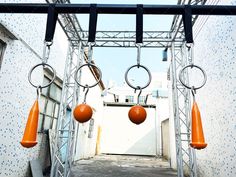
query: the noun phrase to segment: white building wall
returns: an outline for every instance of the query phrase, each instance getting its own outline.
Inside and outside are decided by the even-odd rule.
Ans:
[[[201,89],[197,91],[196,98],[201,113],[206,142],[208,145],[205,149],[196,151],[199,177],[235,177],[236,175],[236,127],[236,91],[236,61],[235,55],[236,33],[236,16],[210,16],[209,18],[195,39],[195,50],[194,63],[202,67],[206,71],[208,79],[206,85]],[[221,0],[219,4],[236,5],[236,0]],[[190,79],[196,81],[201,80],[201,76],[194,74]]]
[[[236,153],[235,146],[236,142],[235,137],[236,133],[235,116],[235,101],[236,96],[234,91],[236,87],[235,82],[236,75],[235,68],[235,45],[236,37],[235,33],[236,19],[234,16],[199,16],[199,17],[193,29],[194,33],[194,63],[202,67],[206,71],[208,80],[205,86],[201,89],[197,91],[196,99],[201,112],[202,120],[206,143],[209,145],[203,150],[196,150],[198,173],[198,177],[231,177],[236,176],[236,170],[235,166],[236,162]],[[175,138],[172,99],[172,93],[171,82],[169,82],[170,120],[170,142],[174,145],[170,148],[171,162],[171,167],[176,169],[176,161]],[[208,0],[206,4],[211,5],[236,5],[236,0],[219,0],[221,1]],[[202,76],[195,73],[190,76],[190,82],[198,84],[202,81]]]
[[[177,167],[176,154],[176,144],[175,133],[175,129],[174,125],[175,125],[174,121],[174,117],[173,112],[174,112],[173,107],[173,101],[172,97],[173,99],[172,90],[172,84],[169,80],[168,86],[169,94],[169,129],[170,143],[169,141],[170,147],[170,164],[171,168],[172,168],[176,169]]]
[[[115,106],[117,107],[109,106],[104,106],[104,114],[101,126],[102,130],[101,135],[101,153],[114,154],[118,154],[149,155],[157,155],[158,151],[157,152],[156,129],[157,123],[156,121],[155,108],[145,108],[146,112],[147,112],[147,116],[145,121],[139,125],[133,123],[129,120],[128,113],[131,107],[123,107]]]
[[[154,109],[150,109],[152,113],[150,118],[156,117],[156,125],[154,129],[156,138],[156,155],[161,155],[162,153],[162,149],[161,141],[162,143],[161,134],[161,122],[164,120],[169,118],[169,102],[167,97],[168,93],[167,82],[167,73],[154,72],[156,73],[152,73],[152,80],[149,86],[143,90],[141,96],[145,96],[149,94],[154,94],[148,96],[147,104],[152,104],[156,106],[155,112]],[[114,98],[113,94],[118,95],[119,97],[119,103],[125,103],[125,100],[126,96],[131,95],[129,96],[134,96],[134,103],[137,103],[137,96],[139,92],[138,90],[135,94],[134,92],[135,91],[126,84],[122,86],[118,86],[117,87],[115,83],[110,82],[108,88],[110,88],[107,92],[104,97],[104,102],[114,102]],[[119,107],[119,114],[117,114],[117,109],[110,107],[104,107],[104,117],[107,116],[106,113],[109,113],[109,117],[110,115],[111,117],[112,115],[115,120],[120,120],[121,115],[123,115],[127,116],[127,121],[129,121],[128,119],[128,109],[126,108]],[[109,124],[111,127],[111,129],[116,128],[115,127],[119,122],[113,124]],[[102,138],[106,136],[106,139],[109,139],[108,135],[105,135],[103,131],[102,132]],[[158,98],[156,93],[154,93],[158,91],[159,92],[159,96]],[[108,109],[112,109],[112,111],[108,111]],[[144,132],[140,132],[140,136],[141,138],[141,134]],[[139,135],[136,136],[139,137]],[[109,138],[112,139],[112,137]],[[119,141],[116,142],[119,143]],[[102,146],[105,147],[105,145]],[[145,152],[142,153],[145,154]]]
[[[28,73],[31,67],[41,62],[40,58],[37,56],[42,56],[43,43],[45,34],[46,22],[46,15],[39,14],[35,15],[31,14],[0,14],[0,23],[3,25],[19,39],[17,40],[13,40],[0,30],[0,39],[6,42],[7,46],[0,71],[0,122],[0,177],[21,177],[30,176],[29,171],[29,161],[39,157],[43,165],[45,159],[48,155],[46,137],[43,133],[38,133],[38,143],[34,148],[28,149],[22,147],[19,142],[21,141],[23,134],[29,111],[36,97],[36,90],[28,83]],[[64,40],[64,37],[59,28],[57,28],[53,45],[48,63],[52,65],[56,70],[59,77],[63,76],[64,64],[66,57],[65,52],[67,48],[66,42],[64,41],[62,46],[57,43]],[[33,80],[38,83],[42,83],[43,79],[43,70],[37,70]],[[31,1],[29,0],[23,0],[26,2],[38,2],[45,3],[44,0]],[[23,1],[9,0],[4,2],[23,2]]]

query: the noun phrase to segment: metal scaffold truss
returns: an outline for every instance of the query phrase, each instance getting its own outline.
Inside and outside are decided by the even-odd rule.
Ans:
[[[184,38],[184,28],[183,19],[181,15],[176,15],[173,19],[171,30],[172,33],[171,38],[174,40],[171,44],[171,61],[170,66],[172,86],[172,97],[174,120],[175,128],[176,150],[176,159],[177,163],[178,177],[183,177],[186,175],[192,177],[197,177],[197,166],[196,159],[195,150],[189,146],[191,140],[190,137],[191,132],[190,117],[191,103],[189,90],[183,86],[180,82],[178,78],[179,71],[189,63],[187,63],[188,59],[186,53],[186,49],[185,42],[183,42],[181,47],[176,47],[175,44],[174,39],[180,38]],[[193,5],[204,5],[207,0],[189,0],[186,4]],[[192,25],[194,25],[199,15],[192,15]],[[186,71],[184,74],[184,79],[185,83],[188,83],[188,74]],[[186,3],[185,0],[181,1],[177,1],[180,6]]]
[[[191,111],[189,90],[181,84],[178,78],[178,74],[181,69],[188,64],[187,61],[186,48],[184,44],[181,48],[176,48],[172,42],[171,53],[171,73],[172,89],[173,99],[172,97],[173,105],[173,109],[175,128],[176,147],[177,167],[179,177],[184,177],[184,174],[193,177],[197,177],[196,166],[195,151],[189,146],[190,142],[191,127],[190,124],[190,109]],[[189,73],[185,72],[183,78],[187,84],[188,82],[188,74]]]
[[[136,47],[136,41],[135,43],[136,35],[136,31],[97,31],[96,34],[96,41],[93,46],[96,47]],[[143,34],[143,40],[142,47],[155,48],[163,48],[170,47],[169,43],[170,44],[172,40],[170,36],[170,31],[144,31]],[[180,47],[184,41],[183,38],[177,38],[179,39],[175,39],[176,43],[176,47]],[[88,31],[83,31],[84,36],[82,39],[82,41],[86,42],[88,38]]]
[[[75,82],[74,76],[77,68],[82,64],[82,60],[84,55],[84,53],[81,42],[79,46],[75,47],[70,43],[69,44],[68,51],[65,68],[64,74],[62,94],[61,102],[59,112],[58,124],[57,125],[55,140],[54,139],[53,155],[51,171],[51,177],[64,177],[70,175],[70,170],[72,165],[74,148],[75,137],[75,133],[78,127],[78,125],[73,118],[73,114],[72,111],[78,102],[79,88]],[[66,154],[61,153],[64,150],[66,150]],[[80,80],[80,76],[78,76],[78,80]]]

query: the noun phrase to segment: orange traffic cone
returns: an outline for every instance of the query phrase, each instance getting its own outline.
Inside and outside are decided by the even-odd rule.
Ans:
[[[23,147],[30,148],[36,145],[37,143],[36,138],[37,140],[37,129],[38,125],[39,109],[38,100],[36,100],[33,105],[30,111],[27,122],[23,137],[21,142],[20,142]]]
[[[203,130],[202,125],[200,112],[198,108],[197,104],[194,100],[192,108],[192,142],[190,144],[191,147],[197,149],[202,149],[206,147],[208,145],[205,142]]]

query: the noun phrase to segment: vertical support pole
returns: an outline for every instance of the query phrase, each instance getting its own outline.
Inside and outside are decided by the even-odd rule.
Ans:
[[[186,127],[187,135],[186,133],[187,143],[188,143],[186,148],[187,148],[189,155],[189,165],[190,177],[197,177],[197,166],[196,162],[195,149],[191,148],[189,145],[191,141],[191,136],[190,138],[191,132],[191,101],[190,90],[184,87],[185,99],[184,98],[185,107],[186,123]],[[192,53],[189,55],[187,53],[188,47],[187,49],[186,45],[183,45],[182,50],[182,64],[181,62],[182,67],[183,67],[192,63],[193,57],[193,51],[189,51]],[[185,70],[183,74],[183,78],[184,78],[186,84],[189,85],[189,77],[188,70]],[[192,50],[193,50],[193,48],[189,49]]]
[[[176,155],[177,161],[178,177],[183,177],[187,174],[191,177],[197,177],[196,166],[196,161],[194,153],[195,153],[193,149],[189,146],[190,142],[190,135],[191,131],[190,126],[191,128],[190,119],[191,111],[190,94],[189,90],[184,87],[178,80],[178,76],[180,69],[187,64],[186,48],[184,44],[180,49],[175,47],[173,41],[171,49],[172,58],[171,63],[172,86],[173,98],[173,104],[175,129],[176,141]],[[188,83],[188,72],[185,72],[183,78],[185,81],[185,83]]]
[[[61,101],[59,109],[59,115],[57,125],[55,138],[52,150],[53,157],[52,161],[50,177],[58,177],[58,169],[60,164],[63,169],[64,167],[64,166],[60,157],[61,157],[60,149],[62,143],[59,137],[61,136],[61,133],[60,128],[61,128],[64,115],[64,111],[63,110],[64,104],[63,102],[67,96],[66,95],[67,92],[65,91],[67,86],[66,87],[67,77],[67,72],[71,58],[69,57],[71,52],[70,50],[71,48],[71,43],[69,43],[65,65],[63,81],[62,92]]]
[[[75,131],[75,123],[71,113],[75,102],[74,98],[75,90],[75,83],[74,76],[76,69],[78,61],[75,57],[78,51],[78,46],[76,47],[72,46],[70,42],[68,49],[68,52],[65,66],[63,84],[61,103],[60,105],[58,122],[57,127],[55,141],[53,147],[53,157],[50,177],[68,177],[70,174],[72,162],[73,148],[74,137]]]
[[[171,78],[172,82],[173,102],[174,125],[175,129],[176,149],[176,155],[177,167],[178,177],[184,177],[183,168],[182,149],[181,137],[180,132],[181,132],[180,128],[179,111],[178,107],[179,107],[178,101],[177,84],[176,64],[175,53],[175,44],[173,41],[171,44]]]
[[[78,86],[74,81],[74,77],[75,71],[79,66],[78,65],[80,61],[80,54],[82,46],[82,43],[81,40],[78,47],[74,47],[75,53],[74,51],[74,55],[77,55],[77,57],[75,56],[71,56],[75,58],[75,61],[71,67],[71,76],[73,80],[73,83],[71,79],[71,84],[72,82],[74,86],[73,87],[71,90],[73,90],[71,94],[72,98],[71,108],[69,126],[69,130],[68,141],[66,149],[66,156],[65,158],[67,163],[65,163],[64,173],[64,177],[66,177],[70,176],[72,165],[74,153],[74,143],[76,126],[78,123],[74,120],[73,115],[73,111],[75,107],[79,100],[77,94],[77,90],[78,92],[80,88]]]
[[[77,147],[76,149],[78,138],[79,128],[79,124],[76,120],[75,123],[75,131],[73,145],[72,164],[74,161],[74,157],[76,153],[76,151]],[[82,45],[82,43],[80,40],[78,52],[78,57],[77,55],[78,59],[77,67],[76,69],[82,65],[83,63],[84,53],[84,49]],[[78,104],[79,100],[80,90],[81,92],[80,86],[79,88],[77,84],[75,84],[74,90],[73,107],[73,111],[75,107]],[[81,79],[81,76],[82,70],[80,70],[78,74],[78,77],[77,79],[80,83]]]

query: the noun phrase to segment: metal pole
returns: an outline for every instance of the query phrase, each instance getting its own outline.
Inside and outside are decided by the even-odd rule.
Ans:
[[[189,144],[191,141],[190,134],[191,136],[191,103],[190,90],[186,88],[184,88],[184,92],[186,93],[185,100],[185,109],[187,128],[186,126],[187,134],[188,149],[189,155],[189,160],[190,176],[193,177],[197,177],[197,171],[196,166],[197,168],[196,162],[195,149],[191,148],[189,145]],[[186,54],[186,50],[188,50],[186,46],[187,45],[183,45],[182,51],[183,51],[182,65],[185,66],[189,64],[192,64],[193,60],[193,47],[191,47],[191,48],[187,55]],[[188,70],[185,70],[184,77],[186,84],[189,84],[189,77]]]
[[[172,42],[171,53],[171,66],[172,84],[173,102],[174,125],[175,129],[176,147],[176,159],[177,165],[178,177],[184,177],[183,168],[182,149],[181,136],[180,132],[181,132],[180,128],[179,109],[177,88],[176,66],[175,53],[175,49],[174,42]]]
[[[74,162],[74,157],[76,153],[76,148],[78,139],[79,127],[79,123],[76,123],[75,126],[75,132],[76,132],[74,140],[74,145],[72,162]],[[84,49],[82,45],[82,43],[80,40],[80,45],[78,55],[78,62],[77,66],[80,67],[82,65],[83,61],[84,53]],[[75,92],[74,97],[74,107],[75,107],[77,103],[78,105],[80,92],[81,91],[77,84],[75,85],[76,89],[73,91]],[[81,76],[82,70],[80,70],[79,75],[78,81],[80,82],[81,80]]]
[[[56,133],[55,139],[53,147],[53,156],[51,170],[50,177],[54,177],[58,176],[57,174],[58,164],[57,160],[58,156],[58,153],[60,156],[60,152],[59,146],[60,142],[59,141],[59,137],[61,134],[60,130],[62,122],[64,111],[63,112],[64,102],[63,104],[64,99],[66,96],[66,91],[65,93],[66,88],[67,76],[67,68],[69,64],[70,56],[69,58],[70,53],[71,43],[69,43],[67,54],[65,65],[63,81],[62,92],[61,100],[62,100],[60,104],[59,111],[59,116],[57,124]]]
[[[74,143],[76,123],[73,117],[73,112],[74,108],[76,105],[78,101],[77,97],[76,96],[79,89],[78,85],[76,84],[74,84],[73,92],[73,96],[71,108],[72,111],[71,112],[69,124],[69,129],[68,133],[69,133],[67,145],[66,150],[65,166],[64,171],[64,177],[66,177],[70,176],[71,169],[72,163],[72,159],[74,154],[73,151],[74,153],[73,147],[74,149]],[[77,68],[80,61],[79,59],[80,53],[82,46],[82,42],[80,41],[78,48],[78,55],[76,64],[75,68]],[[72,71],[71,75],[74,76],[74,74]],[[75,71],[74,68],[71,70]]]

